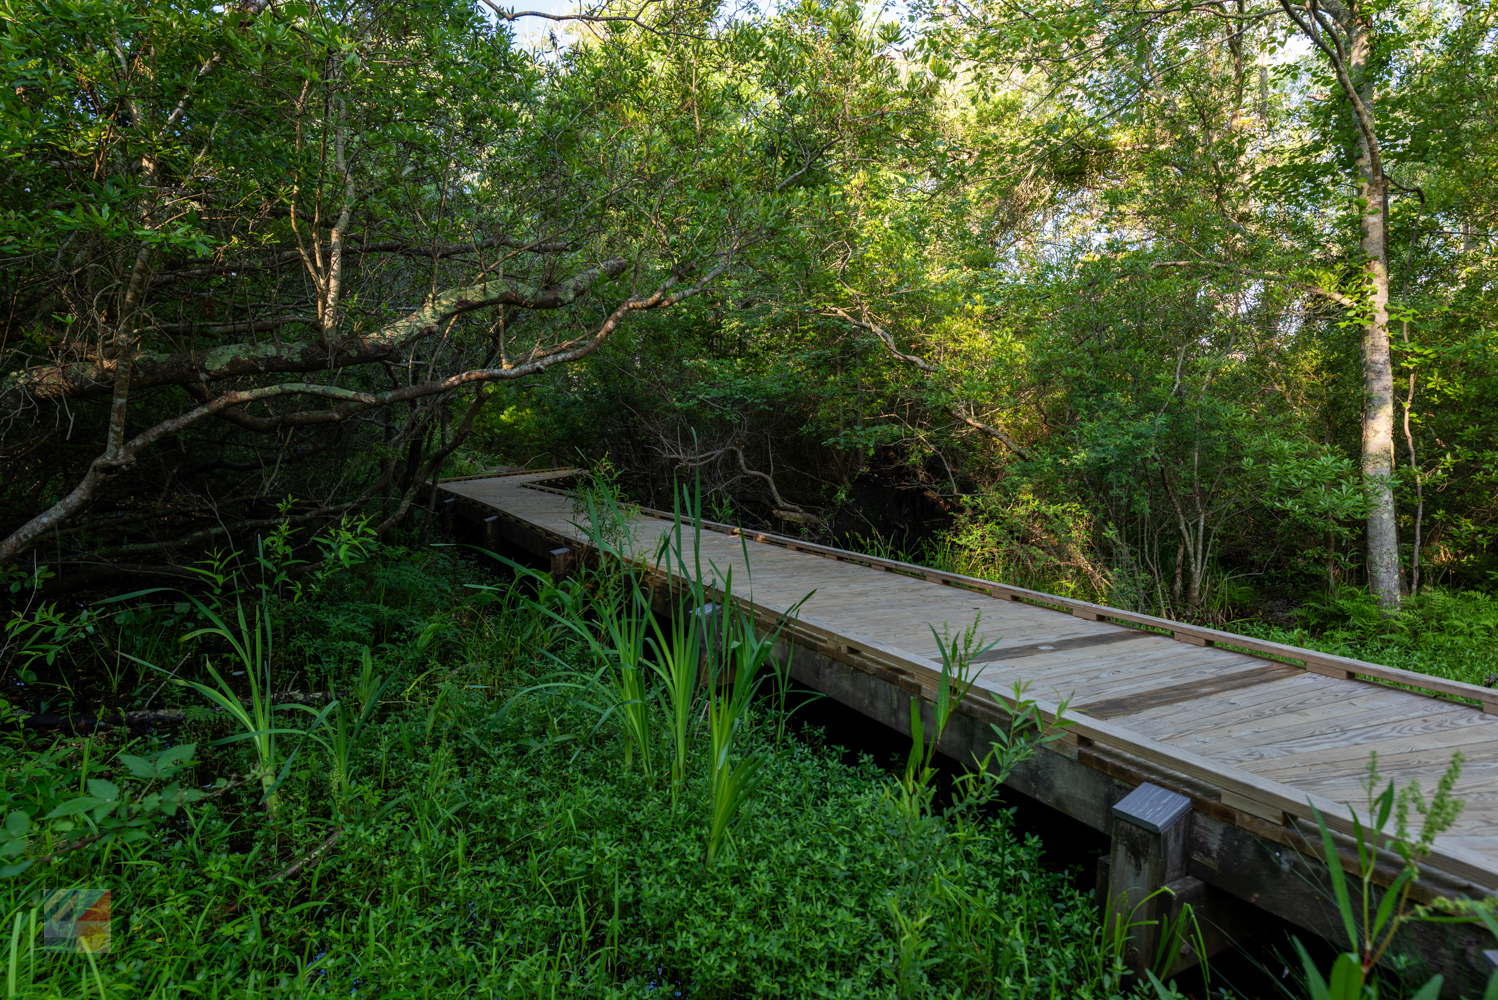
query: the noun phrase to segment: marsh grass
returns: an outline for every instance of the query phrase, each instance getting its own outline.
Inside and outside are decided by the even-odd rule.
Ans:
[[[273,619],[265,597],[253,604],[251,614],[247,616],[242,597],[236,599],[233,618],[229,621],[190,594],[188,598],[208,624],[181,637],[183,643],[205,638],[217,639],[227,645],[232,654],[229,662],[238,664],[249,688],[248,698],[243,700],[207,656],[202,664],[213,682],[212,686],[195,680],[172,679],[175,684],[190,688],[218,707],[237,723],[240,731],[216,742],[220,745],[248,740],[255,754],[254,777],[258,779],[263,793],[260,802],[272,816],[277,810],[276,788],[287,779],[296,751],[281,766],[277,735],[302,735],[304,731],[277,726],[274,719],[272,665],[275,644]],[[167,673],[161,667],[148,663],[154,669]]]

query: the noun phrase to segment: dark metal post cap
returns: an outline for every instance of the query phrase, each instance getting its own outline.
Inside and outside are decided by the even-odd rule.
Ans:
[[[1113,806],[1113,814],[1120,819],[1153,832],[1161,833],[1173,826],[1191,811],[1191,800],[1187,797],[1149,783],[1143,783]]]

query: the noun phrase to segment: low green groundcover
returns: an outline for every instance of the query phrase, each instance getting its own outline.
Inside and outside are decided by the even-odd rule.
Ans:
[[[92,879],[113,888],[114,947],[91,967],[82,954],[20,953],[21,996],[328,996],[621,997],[1108,996],[1116,990],[1117,970],[1104,965],[1092,901],[1041,865],[1038,841],[1017,839],[1004,817],[900,820],[890,777],[868,761],[850,767],[835,754],[788,736],[772,754],[728,850],[710,866],[703,865],[704,808],[700,773],[673,809],[668,781],[623,768],[617,737],[592,731],[586,714],[538,696],[519,701],[506,713],[496,701],[457,702],[387,718],[375,730],[347,820],[331,805],[327,769],[309,753],[281,789],[279,816],[270,821],[243,788],[202,804],[167,837],[76,858],[6,882],[8,912],[26,914],[38,891]],[[206,751],[220,773],[233,762],[233,746]],[[338,829],[343,833],[322,857],[293,868]],[[745,745],[775,738],[766,724]],[[93,747],[97,775],[108,751]],[[38,985],[26,989],[33,961]]]

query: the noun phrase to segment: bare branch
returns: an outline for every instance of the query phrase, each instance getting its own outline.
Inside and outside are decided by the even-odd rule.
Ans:
[[[897,359],[930,375],[940,375],[942,371],[918,356],[902,352],[896,344],[892,335],[869,317],[867,310],[863,310],[864,319],[860,321],[854,318],[841,308],[834,306],[827,309],[825,314],[838,316],[853,325],[873,333]],[[971,404],[952,403],[945,407],[950,415],[1002,444],[1021,459],[1030,459],[1030,453],[1011,436],[999,428],[978,420],[970,414]]]
[[[558,22],[574,21],[588,23],[600,23],[619,22],[632,24],[646,31],[665,37],[679,37],[703,38],[707,36],[682,31],[666,30],[658,26],[647,23],[640,16],[648,7],[660,0],[644,0],[636,14],[611,15],[592,13],[556,14],[539,11],[515,11],[507,10],[492,0],[482,0],[497,16],[510,23],[525,17],[535,17]]]

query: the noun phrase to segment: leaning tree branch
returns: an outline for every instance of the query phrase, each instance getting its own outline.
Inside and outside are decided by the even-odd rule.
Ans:
[[[750,469],[740,448],[734,444],[711,452],[692,456],[677,455],[669,456],[677,460],[677,469],[702,466],[726,454],[732,453],[737,459],[737,463],[742,475],[764,481],[771,495],[773,516],[784,520],[813,525],[822,525],[823,519],[807,512],[798,505],[787,500],[780,494],[772,476],[766,473]]]
[[[1368,149],[1369,168],[1374,179],[1382,176],[1381,152],[1371,112],[1363,101],[1348,71],[1346,54],[1343,44],[1334,27],[1326,23],[1314,0],[1307,0],[1306,8],[1312,19],[1310,23],[1303,19],[1288,0],[1280,0],[1280,5],[1296,25],[1329,59],[1339,84],[1351,107]],[[1328,46],[1321,36],[1322,32],[1333,41],[1335,48]]]
[[[557,284],[536,288],[512,278],[503,277],[442,292],[406,316],[372,332],[347,336],[330,346],[313,341],[265,344],[239,343],[210,349],[172,353],[142,352],[135,354],[130,379],[131,391],[171,385],[204,384],[241,377],[314,372],[373,362],[396,355],[412,343],[434,334],[457,315],[499,305],[538,310],[560,309],[573,303],[599,282],[624,274],[629,262],[615,257]],[[0,379],[0,414],[21,408],[28,397],[48,399],[97,397],[111,393],[118,371],[118,359],[98,357],[77,363],[60,363],[29,368]]]
[[[474,421],[483,407],[489,400],[491,393],[487,391],[479,391],[475,396],[449,441],[426,457],[403,494],[395,512],[376,527],[375,532],[382,537],[392,527],[404,518],[416,495],[427,479],[472,432]]]
[[[1157,261],[1150,264],[1151,269],[1171,267],[1207,267],[1229,272],[1235,276],[1272,282],[1319,296],[1350,310],[1359,310],[1364,307],[1355,299],[1341,292],[1277,272],[1244,269],[1230,264],[1220,263],[1203,259],[1195,261]]]
[[[359,392],[336,386],[296,382],[228,392],[147,429],[116,450],[112,449],[94,459],[82,480],[66,497],[31,519],[0,542],[0,566],[6,565],[43,534],[70,521],[92,501],[101,486],[117,473],[135,462],[140,453],[163,438],[178,434],[202,420],[236,407],[285,396],[304,395],[341,401],[339,405],[322,411],[302,411],[277,417],[284,427],[336,422],[371,409],[502,380],[510,380],[541,373],[555,365],[577,361],[594,353],[630,312],[668,308],[693,295],[726,270],[733,258],[730,252],[719,264],[686,290],[670,293],[681,277],[675,274],[648,297],[628,299],[617,307],[593,334],[547,348],[536,348],[523,363],[499,368],[481,368],[380,393]],[[457,314],[455,304],[448,302],[449,315]]]

